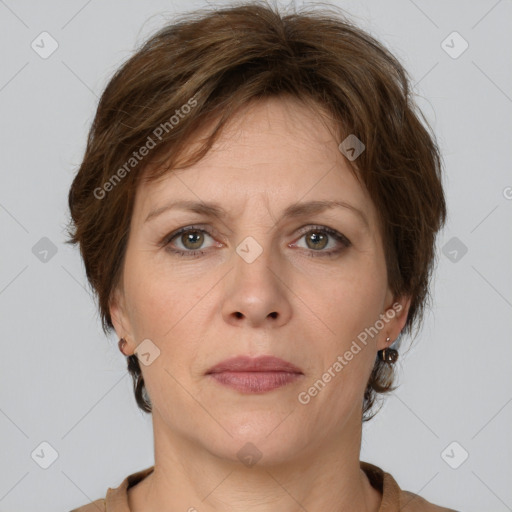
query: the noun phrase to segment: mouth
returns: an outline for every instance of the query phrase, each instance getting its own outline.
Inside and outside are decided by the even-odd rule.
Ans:
[[[243,393],[263,393],[280,388],[297,380],[304,377],[302,370],[291,363],[276,357],[270,356],[261,356],[256,358],[252,358],[247,356],[239,356],[221,362],[216,365],[206,372],[206,376],[220,384],[231,388]]]

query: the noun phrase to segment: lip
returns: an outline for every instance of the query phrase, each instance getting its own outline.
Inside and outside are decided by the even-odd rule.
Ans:
[[[303,377],[304,375],[300,368],[288,362],[273,356],[262,356],[255,358],[244,356],[239,356],[220,362],[209,370],[206,375],[220,384],[231,388],[242,393],[262,393],[277,389],[295,381]]]
[[[235,357],[225,360],[210,368],[206,373],[209,374],[215,374],[225,372],[283,372],[295,374],[303,374],[302,370],[291,363],[279,358],[272,356],[261,356],[254,358],[247,356],[235,356]]]

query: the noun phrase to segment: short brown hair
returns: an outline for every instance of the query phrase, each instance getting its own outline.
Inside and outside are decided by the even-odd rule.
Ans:
[[[329,115],[338,132],[339,143],[352,134],[363,142],[365,149],[356,160],[348,162],[356,177],[364,184],[377,209],[383,237],[389,285],[395,297],[412,296],[412,301],[403,332],[412,334],[413,326],[419,328],[429,296],[429,283],[434,264],[436,234],[445,222],[446,208],[441,179],[441,160],[432,130],[413,101],[409,78],[399,61],[381,44],[346,18],[340,9],[323,7],[285,13],[263,2],[254,1],[222,8],[204,9],[183,15],[154,34],[114,74],[103,93],[89,134],[84,157],[69,192],[70,223],[68,243],[79,243],[87,277],[97,295],[104,333],[113,328],[109,308],[111,296],[120,280],[136,189],[140,179],[152,180],[177,167],[178,159],[194,134],[209,121],[217,121],[206,143],[180,166],[190,165],[200,160],[209,150],[223,127],[236,110],[252,101],[275,96],[290,95]],[[363,421],[367,421],[377,394],[395,389],[393,367],[377,358],[364,394]],[[142,411],[151,412],[151,404],[146,392],[137,356],[133,355],[128,358],[128,368],[133,378],[135,398]],[[140,166],[133,150],[149,145],[150,139],[157,146]]]

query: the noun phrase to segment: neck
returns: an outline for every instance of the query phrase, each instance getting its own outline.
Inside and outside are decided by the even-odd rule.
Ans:
[[[153,411],[153,426],[155,442],[155,470],[139,484],[129,490],[130,507],[133,512],[167,512],[173,510],[181,510],[191,512],[238,512],[242,510],[250,512],[295,512],[299,510],[322,510],[331,511],[354,510],[369,512],[378,512],[382,494],[371,486],[364,472],[360,469],[359,458],[361,439],[361,421],[351,421],[346,424],[342,436],[336,439],[321,439],[287,458],[283,457],[265,461],[265,455],[255,464],[249,467],[236,460],[221,458],[196,443],[187,436],[171,432],[163,422],[157,411]]]

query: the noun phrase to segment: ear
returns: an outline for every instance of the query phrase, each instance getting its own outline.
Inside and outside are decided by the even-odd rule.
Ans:
[[[385,324],[377,343],[378,351],[387,348],[396,340],[403,329],[407,320],[412,298],[411,296],[405,295],[396,298],[389,293],[387,302],[388,306],[384,312],[384,322]],[[390,341],[385,340],[389,337]]]
[[[125,338],[128,344],[125,351],[130,351],[133,340],[131,325],[128,314],[127,315],[126,303],[123,290],[121,288],[117,287],[112,293],[109,303],[109,310],[113,326],[114,326],[118,338]]]

